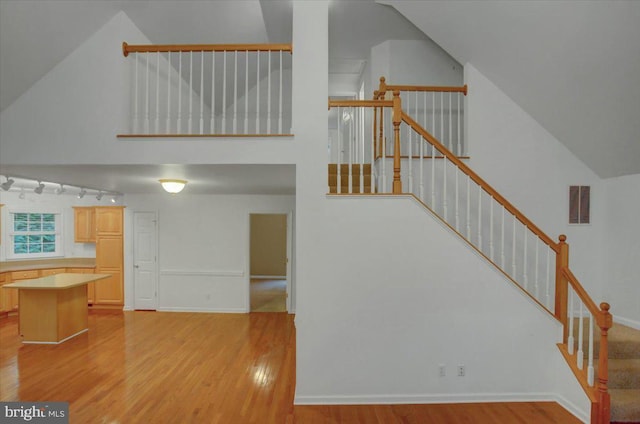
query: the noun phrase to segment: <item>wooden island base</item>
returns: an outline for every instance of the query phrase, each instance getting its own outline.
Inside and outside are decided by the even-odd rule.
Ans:
[[[110,274],[79,274],[64,273],[30,280],[25,280],[15,283],[6,285],[7,288],[17,288],[19,292],[19,333],[22,338],[23,343],[58,344],[88,330],[87,284],[94,281],[110,277]]]

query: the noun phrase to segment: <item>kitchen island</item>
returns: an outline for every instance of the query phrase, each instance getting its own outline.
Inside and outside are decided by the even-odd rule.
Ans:
[[[18,289],[19,293],[19,333],[25,343],[58,344],[88,330],[87,284],[102,279],[110,278],[111,274],[87,274],[62,273],[34,279],[29,279],[5,285],[1,288]]]

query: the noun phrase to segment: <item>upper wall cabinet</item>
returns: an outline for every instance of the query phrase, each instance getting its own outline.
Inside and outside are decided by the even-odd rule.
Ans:
[[[95,207],[74,207],[74,238],[75,242],[79,243],[96,242],[96,237],[95,212]]]
[[[95,207],[96,236],[122,236],[123,232],[122,206],[114,206],[110,207]]]

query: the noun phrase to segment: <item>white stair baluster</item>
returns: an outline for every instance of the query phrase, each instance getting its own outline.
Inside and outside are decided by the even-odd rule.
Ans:
[[[546,291],[545,295],[546,297],[546,301],[545,303],[547,307],[547,309],[551,310],[552,304],[551,306],[550,289],[550,250],[551,250],[549,246],[547,246],[546,265]]]
[[[172,69],[171,62],[171,51],[169,51],[167,58],[167,113],[165,127],[166,125],[166,134],[170,134],[171,132],[170,118],[171,112],[171,67]]]
[[[445,221],[446,223],[447,221],[447,163],[448,159],[444,154],[443,156],[443,217]]]
[[[539,299],[539,242],[540,238],[536,236],[535,241],[535,265],[534,280],[535,278],[534,285],[534,295],[536,299]]]
[[[135,53],[135,60],[134,83],[134,99],[133,122],[133,133],[137,134],[140,130],[139,129],[139,104],[138,100],[139,94],[139,90],[138,86],[139,80],[138,66],[140,58],[138,53]]]
[[[467,230],[466,233],[466,237],[468,241],[471,241],[471,227],[470,206],[471,202],[470,195],[470,182],[471,178],[468,174],[467,176],[466,191],[467,196],[466,209],[466,226]]]
[[[577,365],[579,369],[583,369],[584,364],[583,339],[584,325],[583,308],[583,304],[582,300],[578,297],[579,307],[579,324],[578,328],[579,328],[578,338],[577,361]]]
[[[512,232],[512,278],[517,281],[517,276],[516,255],[516,221],[517,219],[515,215],[513,215]]]
[[[156,92],[155,96],[156,104],[156,108],[155,123],[154,128],[155,134],[159,134],[160,110],[160,95],[159,91],[160,87],[160,75],[159,71],[160,65],[160,59],[161,53],[157,51],[156,56]]]
[[[337,124],[338,132],[338,137],[337,172],[337,182],[336,191],[339,195],[341,192],[341,165],[343,149],[342,136],[342,118],[343,108],[338,106],[338,126]]]
[[[460,147],[460,99],[461,93],[458,92],[456,97],[457,99],[457,141],[456,152],[457,156],[462,156],[462,153]]]
[[[478,185],[478,225],[477,234],[478,246],[477,244],[478,249],[482,252],[483,251],[482,242],[482,230],[481,226],[482,222],[482,187],[481,185]]]
[[[200,81],[200,111],[199,132],[201,135],[204,134],[204,63],[205,59],[204,58],[204,49],[201,52],[201,58]]]
[[[459,233],[459,175],[460,171],[458,167],[454,165],[455,179],[455,228]]]
[[[146,85],[145,83],[146,88],[145,95],[145,134],[149,134],[150,130],[150,122],[149,99],[150,95],[149,90],[149,80],[150,82],[149,73],[149,59],[150,53],[148,52],[144,55],[146,55]]]
[[[210,131],[211,134],[216,134],[215,125],[215,99],[216,101],[215,92],[215,56],[216,52],[212,50],[212,63],[211,86],[211,108]]]
[[[594,366],[593,362],[594,358],[594,333],[593,316],[590,312],[588,315],[589,321],[589,326],[588,355],[587,378],[588,383],[590,386],[594,386]]]
[[[245,99],[244,112],[244,134],[248,134],[248,130],[249,108],[248,110],[249,100],[249,52],[248,49],[245,53],[245,86],[244,95]]]
[[[452,95],[450,91],[449,94],[449,114],[448,118],[449,128],[449,137],[448,148],[450,151],[453,150],[452,137]]]
[[[353,119],[352,115],[353,109],[349,107],[348,112],[352,118],[347,122],[348,128],[348,188],[347,192],[350,194],[353,193],[353,167],[352,169],[353,161],[353,150],[354,152],[353,145]]]
[[[439,141],[444,144],[444,96],[444,92],[440,92],[440,111],[439,109],[440,115],[440,134]]]
[[[268,90],[267,91],[267,134],[271,134],[271,55],[271,51],[268,51],[268,65],[267,86]]]
[[[494,261],[494,237],[493,230],[494,226],[493,219],[494,199],[492,195],[491,194],[489,199],[490,203],[490,219],[489,238],[489,242],[490,258],[493,263]]]
[[[568,351],[571,356],[574,352],[574,324],[573,301],[573,289],[569,286],[568,292],[568,296],[569,308],[568,315],[569,327],[567,344],[568,346]]]
[[[235,50],[234,55],[234,82],[233,105],[233,115],[232,122],[233,134],[237,134],[237,120],[238,90],[238,52],[239,51]]]
[[[227,52],[225,49],[223,52],[223,64],[222,87],[222,114],[221,118],[222,134],[227,134],[226,123],[227,125],[226,118],[226,111],[227,107],[226,103],[227,81]]]
[[[279,52],[279,96],[278,119],[278,134],[282,134],[282,128],[283,106],[283,62],[282,64],[283,57],[283,53],[281,49]]]
[[[255,134],[260,134],[260,77],[260,53],[259,49],[256,53],[257,59],[257,64],[256,68],[257,72],[256,83],[256,125]]]
[[[524,225],[523,236],[524,241],[523,258],[523,280],[524,288],[528,293],[528,257],[527,253],[528,243],[528,229],[526,225]]]
[[[435,182],[435,148],[432,144],[431,147],[431,154],[432,152],[431,161],[432,170],[431,181],[431,207],[435,213],[436,211],[436,205]]]
[[[178,111],[176,123],[177,128],[176,129],[176,134],[181,134],[182,128],[182,55],[183,57],[182,51],[178,52],[179,58],[179,69],[177,82],[178,100]]]
[[[409,129],[408,127],[409,134],[409,138],[408,161],[408,184],[409,192],[413,194],[413,166],[412,168],[413,162],[413,152],[412,148],[413,142],[413,132],[410,127]]]
[[[419,169],[420,177],[419,181],[420,199],[423,202],[425,202],[424,197],[424,148],[426,141],[418,134],[418,138],[420,145],[420,158]]]
[[[190,51],[190,60],[189,83],[189,106],[188,129],[188,134],[192,134],[192,130],[193,118],[192,114],[193,108],[193,98],[192,100],[193,94],[193,51]]]
[[[500,264],[501,269],[506,271],[505,266],[505,208],[503,204],[502,206],[501,227],[501,266]]]

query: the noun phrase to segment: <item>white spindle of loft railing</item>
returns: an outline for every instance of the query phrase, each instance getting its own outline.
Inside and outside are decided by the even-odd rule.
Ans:
[[[189,106],[188,127],[188,134],[193,134],[193,51],[190,51],[190,55],[189,78]]]
[[[364,121],[364,114],[365,110],[363,108],[359,108],[357,115],[358,117],[358,123],[359,139],[361,147],[360,162],[360,193],[364,193],[365,189],[364,173],[365,153],[364,128],[363,129]],[[372,183],[370,180],[370,187]]]
[[[140,58],[138,53],[135,53],[135,59],[134,82],[134,100],[133,123],[133,133],[139,133],[139,103],[138,99],[139,95],[138,80],[139,76],[138,75],[138,66]]]
[[[501,224],[501,243],[500,241],[501,247],[501,264],[500,266],[502,270],[505,270],[505,209],[506,209],[504,205],[502,205]]]
[[[256,71],[257,69],[256,78],[256,126],[255,133],[260,135],[260,118],[259,120],[260,112],[260,51],[256,51],[257,60],[257,64]],[[338,108],[338,113],[340,110]]]
[[[420,150],[419,155],[420,153],[419,171],[420,175],[419,182],[419,190],[420,200],[424,203],[424,149],[425,141],[418,135],[418,139],[420,143]]]
[[[482,186],[478,185],[478,226],[477,233],[478,247],[481,252],[483,251],[482,242],[482,190]]]
[[[223,53],[223,65],[222,88],[222,114],[221,118],[222,134],[227,134],[226,126],[227,122],[226,121],[226,101],[227,83],[226,85],[227,77],[226,79],[227,71],[227,52],[226,49]]]
[[[512,276],[514,280],[517,280],[517,276],[516,255],[516,223],[517,219],[515,215],[513,215],[512,230]]]
[[[589,311],[588,315],[589,321],[589,331],[588,333],[589,337],[588,344],[589,342],[588,349],[588,355],[587,378],[588,384],[593,387],[594,383],[594,367],[593,363],[594,357],[594,333],[593,316]]]
[[[489,244],[490,258],[493,263],[494,261],[494,233],[493,229],[494,229],[493,217],[494,203],[494,199],[492,195],[491,194],[489,198],[490,206],[490,216],[489,239]]]
[[[448,118],[449,130],[449,140],[448,147],[450,151],[453,151],[452,130],[452,94],[453,93],[449,92],[449,114]]]
[[[199,132],[201,135],[204,134],[204,60],[205,62],[204,53],[204,49],[201,53],[201,58],[200,81],[200,111]]]
[[[271,77],[271,55],[272,57],[271,51],[268,51],[268,59],[267,82],[267,134],[271,134]]]
[[[435,114],[436,102],[436,92],[432,92],[432,126],[431,133],[435,138],[436,136],[436,118]],[[432,144],[432,148],[433,150],[433,146]]]
[[[343,146],[342,139],[342,118],[343,108],[338,106],[337,126],[338,130],[338,140],[337,163],[337,180],[336,191],[339,195],[341,192],[341,163]]]
[[[413,151],[412,147],[413,143],[413,131],[411,131],[411,128],[408,128],[409,135],[408,140],[409,144],[408,153],[408,184],[409,192],[412,193],[413,191]]]
[[[172,69],[171,62],[171,53],[169,50],[167,57],[167,113],[165,127],[166,125],[166,134],[171,134],[171,125],[170,121],[171,109],[171,67]]]
[[[349,108],[348,111],[350,117],[351,117],[348,121],[348,180],[347,178],[348,184],[348,192],[349,194],[353,193],[353,151],[354,153],[353,144],[353,118],[351,114],[352,112],[352,108]]]
[[[377,182],[377,174],[375,164],[376,166],[375,157],[375,152],[376,134],[377,130],[374,125],[374,135],[370,138],[371,142],[370,154],[371,160],[370,159],[371,167],[371,178],[370,182],[371,188],[371,193],[377,192],[376,188]],[[375,114],[377,114],[377,111],[374,107],[373,112]]]
[[[233,74],[234,81],[233,104],[233,109],[232,128],[233,134],[237,134],[237,111],[238,97],[237,93],[238,79],[238,52],[237,49],[234,53],[234,76]]]
[[[573,297],[573,289],[570,287],[568,291],[568,295],[569,311],[568,310],[569,327],[567,344],[568,346],[568,351],[571,356],[574,352],[574,321],[573,302],[574,304]]]
[[[211,134],[216,134],[215,125],[215,98],[216,100],[215,93],[215,56],[216,52],[212,50],[212,62],[211,85],[211,111],[210,126],[210,130]]]
[[[547,309],[551,310],[550,286],[550,248],[551,247],[547,246],[546,265],[546,285],[545,292],[546,301],[545,303],[547,307]]]
[[[455,179],[455,228],[459,233],[459,175],[460,171],[458,167],[454,165]]]
[[[470,182],[471,178],[468,174],[467,177],[466,192],[467,196],[466,209],[466,237],[468,241],[471,241],[471,218],[470,214],[471,196],[471,191]]]
[[[283,104],[283,53],[281,49],[279,52],[279,96],[278,119],[278,134],[282,134]]]
[[[528,246],[528,229],[526,225],[523,225],[523,237],[524,241],[523,256],[523,282],[525,291],[528,291],[528,262],[527,264],[528,258],[527,252]]]
[[[447,202],[447,161],[448,161],[447,157],[443,154],[443,217],[446,223],[447,221],[447,217],[448,213]]]
[[[149,101],[150,95],[149,90],[150,92],[149,83],[150,80],[149,75],[149,59],[150,53],[148,52],[144,55],[146,55],[146,72],[145,76],[146,80],[145,101],[145,133],[149,135],[150,129],[150,106]]]
[[[457,156],[462,156],[462,153],[460,147],[460,97],[461,93],[457,93],[456,97],[457,99],[457,133],[456,131],[457,137],[457,144],[456,151]]]
[[[577,365],[579,369],[583,369],[584,363],[584,356],[583,347],[584,335],[583,337],[584,327],[583,304],[582,300],[578,296],[579,310],[578,340],[577,359]]]
[[[182,55],[183,57],[182,51],[178,52],[179,60],[179,66],[177,83],[178,99],[178,109],[176,123],[177,128],[176,130],[176,134],[181,134],[182,128],[182,69]]]
[[[386,155],[387,143],[386,135],[383,131],[382,136],[382,192],[387,194],[387,182],[386,165],[386,161],[387,153]],[[386,120],[386,112],[384,108],[382,108],[382,112],[381,121]]]
[[[161,53],[157,51],[156,56],[156,95],[155,93],[156,107],[155,124],[154,128],[155,134],[159,134],[160,110],[160,72],[159,74],[160,66],[160,60]]]
[[[534,294],[536,299],[539,299],[539,240],[540,240],[538,236],[536,236],[535,239],[535,259],[534,286]]]
[[[249,103],[248,104],[249,96],[249,53],[248,49],[245,53],[245,89],[244,93],[245,101],[245,108],[244,113],[245,111],[244,124],[244,133],[248,135],[248,127],[249,111],[248,107]]]

